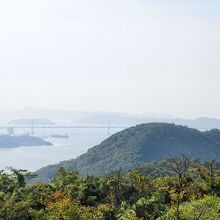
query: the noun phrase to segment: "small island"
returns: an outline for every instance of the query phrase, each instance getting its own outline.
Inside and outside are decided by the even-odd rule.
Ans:
[[[42,146],[46,145],[47,146],[52,145],[52,143],[46,141],[41,138],[33,136],[27,135],[18,135],[14,136],[8,135],[0,135],[0,148],[13,148],[23,146]]]

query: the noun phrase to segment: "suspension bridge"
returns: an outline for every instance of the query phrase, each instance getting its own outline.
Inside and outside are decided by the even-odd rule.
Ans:
[[[47,126],[40,126],[34,125],[33,120],[31,124],[32,125],[16,126],[4,126],[0,127],[0,130],[6,130],[6,132],[10,135],[11,135],[15,134],[15,130],[20,129],[25,129],[29,130],[31,135],[33,135],[35,130],[38,129],[107,129],[108,134],[110,131],[110,129],[124,129],[129,127],[127,126],[112,126],[109,124],[105,126],[70,126],[63,125]]]

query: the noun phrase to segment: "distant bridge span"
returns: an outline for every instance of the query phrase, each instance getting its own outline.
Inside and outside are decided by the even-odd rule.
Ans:
[[[8,134],[14,134],[14,130],[17,129],[31,129],[31,134],[34,134],[34,129],[108,129],[108,133],[110,129],[125,129],[129,127],[127,126],[61,126],[63,125],[57,126],[36,126],[32,125],[30,126],[4,126],[0,127],[1,130],[7,130]]]
[[[19,129],[28,129],[35,128],[33,129],[41,128],[45,129],[52,128],[68,128],[66,129],[70,128],[68,129],[75,128],[85,128],[83,129],[88,128],[104,128],[102,129],[107,128],[117,128],[122,129],[120,128],[124,129],[129,127],[127,126],[33,126],[35,127],[31,126],[9,126],[5,127],[0,127],[0,129],[6,129],[10,128]]]

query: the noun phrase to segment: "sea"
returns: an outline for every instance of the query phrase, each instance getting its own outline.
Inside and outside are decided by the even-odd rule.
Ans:
[[[61,161],[73,159],[87,152],[87,150],[94,146],[99,144],[104,140],[122,129],[117,128],[113,128],[109,130],[105,128],[85,128],[57,129],[53,128],[47,129],[41,129],[39,128],[34,130],[34,135],[39,137],[43,137],[47,141],[51,142],[54,145],[50,146],[30,146],[11,148],[0,148],[0,170],[4,170],[10,167],[21,169],[25,169],[31,171],[35,171],[39,169],[48,165],[55,164]],[[68,139],[60,138],[52,138],[51,135],[56,134],[62,135],[66,134],[70,135]],[[21,134],[27,132],[27,131],[21,129],[18,131],[14,131]]]

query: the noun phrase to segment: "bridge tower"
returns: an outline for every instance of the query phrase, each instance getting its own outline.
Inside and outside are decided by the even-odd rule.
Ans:
[[[34,133],[34,119],[32,119],[31,122],[31,134],[33,137]]]

